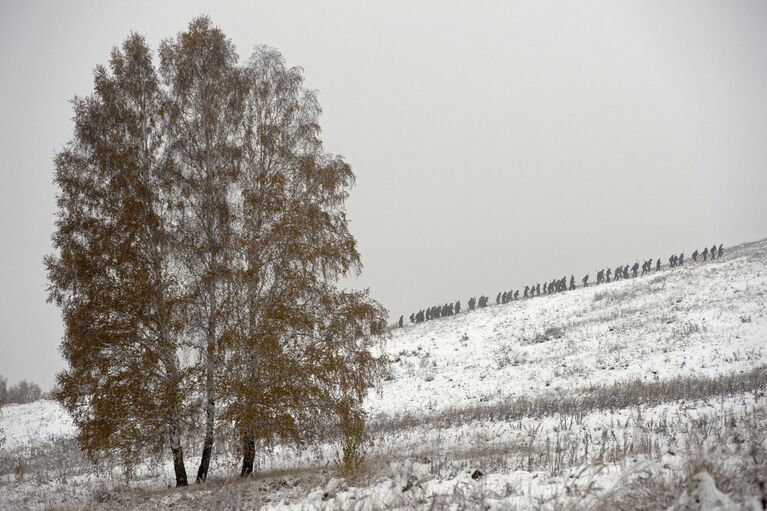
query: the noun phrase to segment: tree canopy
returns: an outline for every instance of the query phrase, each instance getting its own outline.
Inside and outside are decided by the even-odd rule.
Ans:
[[[344,204],[355,179],[350,166],[342,157],[323,150],[319,120],[321,111],[315,92],[305,88],[301,68],[287,67],[278,50],[259,46],[242,66],[232,43],[207,17],[194,18],[187,30],[161,43],[157,68],[144,38],[133,33],[112,54],[108,67],[96,67],[93,94],[73,100],[75,128],[71,141],[55,158],[58,214],[53,254],[46,257],[50,299],[61,308],[66,328],[61,348],[69,367],[58,376],[58,398],[76,419],[81,444],[90,454],[113,453],[133,459],[169,448],[173,456],[177,485],[187,484],[181,439],[197,433],[202,419],[202,456],[196,480],[206,480],[215,438],[235,439],[242,447],[244,475],[252,472],[255,447],[280,439],[301,443],[340,434],[352,450],[356,448],[365,422],[361,403],[384,363],[373,347],[385,333],[386,311],[365,292],[338,289],[339,278],[361,269],[361,258],[349,229]]]

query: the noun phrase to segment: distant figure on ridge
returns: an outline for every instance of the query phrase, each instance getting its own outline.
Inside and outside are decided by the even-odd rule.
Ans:
[[[704,262],[707,260],[708,252],[708,246],[707,248],[706,246],[701,254],[702,257]]]
[[[717,246],[714,244],[711,249],[710,251],[710,255],[712,260],[716,257],[715,256],[717,250]]]
[[[632,271],[632,275],[635,279],[637,277],[637,273],[639,268],[639,263],[637,262],[635,262],[631,269]]]
[[[661,270],[661,261],[659,257],[657,260],[656,268],[656,272]]]
[[[606,273],[606,282],[609,283],[611,282],[611,269],[609,268],[607,268]]]
[[[720,258],[722,257],[724,253],[723,248],[723,244],[720,244],[718,250],[718,257]]]
[[[582,281],[583,283],[583,287],[588,287],[589,274],[587,274],[583,277]]]
[[[692,258],[694,262],[697,262],[697,260],[699,253],[697,249],[692,253]]]

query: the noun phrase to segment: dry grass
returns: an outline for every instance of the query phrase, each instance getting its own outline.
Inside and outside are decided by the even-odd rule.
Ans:
[[[514,397],[496,403],[475,405],[450,409],[430,414],[408,414],[375,418],[369,423],[368,430],[371,434],[380,435],[397,432],[407,428],[426,426],[433,428],[446,428],[475,421],[512,421],[530,417],[537,418],[556,415],[575,415],[596,411],[622,409],[638,406],[651,406],[671,401],[697,400],[737,395],[746,392],[763,392],[767,387],[767,366],[762,366],[747,372],[716,377],[697,377],[687,376],[652,382],[631,380],[610,385],[570,391],[565,395],[558,393],[543,394],[535,397]]]

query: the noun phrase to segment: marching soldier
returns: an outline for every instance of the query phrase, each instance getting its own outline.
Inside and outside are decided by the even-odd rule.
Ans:
[[[708,250],[708,246],[707,248],[706,246],[701,254],[702,257],[704,262],[707,260]]]
[[[639,266],[638,262],[634,262],[636,263],[632,266],[632,275],[635,279],[637,277],[637,273],[639,268]]]
[[[582,281],[583,283],[583,287],[588,287],[589,274],[587,274],[583,277]]]
[[[656,272],[661,270],[661,261],[659,257],[657,260],[656,268]]]
[[[699,253],[697,249],[692,253],[692,258],[694,262],[697,262],[697,260]]]
[[[611,282],[611,271],[613,271],[609,268],[607,268],[606,273],[606,282],[609,283]]]
[[[720,244],[718,250],[718,257],[720,258],[722,257],[724,252],[723,249],[723,244]]]

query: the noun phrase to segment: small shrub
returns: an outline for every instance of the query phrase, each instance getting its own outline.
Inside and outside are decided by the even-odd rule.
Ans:
[[[24,464],[21,460],[17,460],[13,470],[15,480],[17,483],[21,483],[23,481],[26,474],[26,468]]]
[[[342,407],[340,415],[341,436],[340,443],[341,449],[339,455],[338,463],[342,471],[345,475],[352,476],[358,473],[364,461],[366,436],[365,427],[364,413],[358,410],[353,410],[346,407]]]

